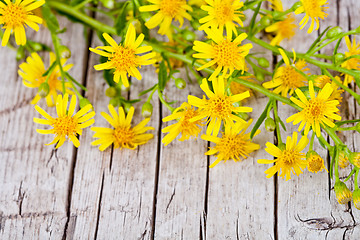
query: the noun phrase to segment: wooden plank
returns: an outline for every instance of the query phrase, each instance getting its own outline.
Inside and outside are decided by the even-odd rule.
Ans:
[[[49,136],[41,136],[34,131],[39,125],[33,123],[32,118],[40,116],[29,103],[36,93],[36,89],[30,90],[24,87],[21,79],[17,77],[18,64],[15,59],[15,53],[5,48],[1,48],[0,71],[4,76],[0,79],[2,87],[0,97],[1,106],[0,115],[1,136],[0,159],[0,177],[1,181],[0,194],[0,239],[44,239],[53,238],[58,239],[62,238],[67,220],[68,199],[72,168],[74,148],[71,143],[66,143],[57,151],[44,145],[53,139]],[[82,68],[85,61],[84,57],[85,49],[79,46],[83,46],[84,42],[80,24],[71,24],[62,17],[59,25],[68,26],[68,31],[62,35],[63,44],[69,46],[74,56],[68,61],[77,63],[71,72],[74,77],[80,80],[82,79]],[[33,35],[35,39],[50,45],[51,39],[47,30],[42,27],[40,31]],[[51,113],[55,115],[55,109],[50,110],[45,105],[43,100],[39,104]]]
[[[156,209],[155,234],[155,239],[185,239],[200,238],[199,234],[201,227],[205,204],[206,185],[207,177],[207,158],[204,154],[207,147],[207,142],[200,139],[201,133],[198,138],[180,142],[182,141],[175,140],[167,146],[161,145],[159,176]],[[179,106],[186,100],[188,95],[202,96],[202,91],[196,81],[185,89],[180,91],[175,85],[172,79],[165,90],[165,94],[172,100],[178,101],[175,106]],[[170,111],[163,106],[161,118],[170,115]],[[181,69],[181,74],[177,76],[186,80],[185,69]],[[161,129],[174,123],[174,121],[162,123]],[[162,133],[162,138],[166,135]]]

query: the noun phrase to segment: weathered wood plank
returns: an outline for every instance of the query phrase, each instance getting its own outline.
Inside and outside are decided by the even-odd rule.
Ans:
[[[30,90],[24,87],[21,79],[17,77],[18,64],[15,59],[15,53],[5,48],[0,48],[0,66],[3,76],[0,80],[2,85],[0,97],[1,106],[0,115],[1,136],[0,157],[0,177],[1,181],[0,194],[0,239],[47,239],[52,238],[59,239],[63,236],[67,218],[69,186],[71,177],[74,149],[72,143],[66,143],[57,151],[43,145],[52,140],[50,136],[41,136],[34,131],[39,125],[33,123],[33,117],[40,117],[30,102],[37,90]],[[84,57],[85,49],[79,46],[83,46],[84,42],[80,25],[76,24],[69,25],[69,21],[61,17],[60,26],[67,26],[68,31],[62,35],[63,44],[69,46],[74,56],[68,61],[77,63],[70,72],[75,78],[81,80],[83,63],[87,61]],[[39,33],[34,34],[34,38],[50,45],[51,39],[47,30],[42,27]],[[48,110],[43,100],[40,105]],[[50,109],[50,113],[54,114],[56,109]]]
[[[207,147],[207,142],[200,139],[201,132],[197,139],[191,139],[183,142],[175,140],[167,146],[161,145],[159,175],[156,208],[155,235],[155,239],[185,239],[200,238],[201,219],[203,218],[205,200],[207,175],[207,159],[204,154]],[[178,108],[186,100],[188,95],[202,96],[202,91],[196,82],[196,80],[184,90],[179,90],[175,85],[172,79],[166,88],[165,93],[171,100],[179,101],[175,104]],[[170,111],[163,106],[162,113],[162,117],[170,116]],[[186,80],[185,69],[181,69],[181,74],[177,76]],[[174,123],[175,121],[162,123],[161,129]],[[162,134],[162,139],[166,134]]]

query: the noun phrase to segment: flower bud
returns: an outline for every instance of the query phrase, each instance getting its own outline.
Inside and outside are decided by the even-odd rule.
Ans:
[[[258,59],[258,62],[259,66],[263,67],[264,68],[268,68],[269,66],[269,62],[266,58],[262,57]]]
[[[82,98],[81,100],[80,98],[80,104],[79,102],[80,108],[84,108],[86,106],[90,104],[91,106],[91,102],[86,98]]]
[[[44,50],[44,49],[43,45],[37,42],[35,42],[29,41],[29,44],[35,52],[38,52]]]
[[[239,116],[246,121],[249,120],[250,117],[247,113],[241,112],[237,114]]]
[[[324,161],[322,157],[321,157],[314,151],[309,151],[306,156],[307,162],[307,167],[310,172],[316,173],[324,169],[325,169]]]
[[[343,182],[339,181],[335,183],[334,190],[336,195],[337,201],[338,199],[339,204],[345,204],[352,200],[352,193]]]
[[[196,38],[196,34],[193,32],[187,29],[185,29],[182,33],[183,38],[187,41],[193,42]]]
[[[260,24],[264,27],[270,26],[272,22],[272,21],[270,17],[265,15],[265,16],[262,17],[260,21]]]
[[[105,92],[106,96],[110,97],[111,98],[115,98],[113,97],[117,96],[118,93],[116,88],[114,87],[111,87],[107,88]]]
[[[356,28],[355,31],[358,33],[360,33],[360,26]]]
[[[281,17],[283,13],[279,11],[273,11],[272,15],[273,17],[273,19],[279,19],[280,17],[280,15]]]
[[[126,113],[128,113],[130,109],[132,106],[132,104],[127,102],[126,101],[123,105],[123,107]]]
[[[101,0],[102,4],[103,2],[104,7],[108,8],[109,9],[113,9],[115,5],[115,1],[113,0]]]
[[[112,106],[116,107],[120,105],[120,102],[118,98],[112,98],[111,100],[110,98],[109,104],[114,105]]]
[[[351,159],[349,159],[351,163],[355,166],[359,168],[360,166],[360,152],[353,152],[352,154],[351,152],[350,158]]]
[[[276,127],[275,122],[272,118],[267,118],[265,121],[265,129],[270,132],[273,132],[274,131]]]
[[[344,151],[340,151],[339,156],[339,165],[341,168],[345,168],[349,165],[350,161],[349,163],[349,158],[348,154]]]
[[[71,52],[69,48],[63,45],[62,44],[59,48],[59,53],[61,58],[63,59],[67,59],[71,57]]]
[[[255,74],[255,75],[258,80],[260,81],[264,81],[265,79],[265,77],[263,73],[259,71]]]
[[[360,210],[360,188],[359,190],[358,188],[354,190],[353,195],[353,202],[355,207],[359,210]]]
[[[184,89],[186,87],[186,83],[185,80],[184,80],[180,78],[176,78],[175,81],[175,86],[180,89]]]
[[[19,46],[19,47],[16,53],[16,60],[19,61],[20,61],[20,60],[25,58],[25,50],[23,46]]]
[[[330,38],[334,38],[335,37],[341,33],[343,32],[342,28],[338,26],[337,26],[335,27],[334,27],[327,31],[326,36],[326,37],[330,39]]]
[[[335,63],[340,63],[345,59],[345,55],[342,53],[336,53],[335,56]]]
[[[301,2],[297,2],[293,4],[292,9],[294,11],[298,8],[302,6],[302,3]]]
[[[142,108],[141,112],[143,117],[146,118],[150,118],[152,116],[153,110],[153,105],[149,102],[145,102],[142,107]]]
[[[45,82],[41,83],[38,89],[38,93],[41,98],[45,98],[49,94],[50,90],[49,84]]]

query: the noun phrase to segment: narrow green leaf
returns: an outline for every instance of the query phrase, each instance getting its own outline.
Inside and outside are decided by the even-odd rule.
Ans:
[[[327,31],[330,27],[331,29],[331,26],[328,26],[318,37],[312,44],[306,53],[310,53],[316,46],[320,41],[321,39]]]
[[[160,64],[158,76],[159,88],[160,91],[163,91],[165,87],[167,80],[167,68],[163,60]]]
[[[143,91],[139,93],[138,97],[139,95],[139,97],[142,96],[151,91],[157,87],[157,84],[156,84],[150,88]]]
[[[116,19],[115,20],[114,26],[116,30],[117,34],[118,35],[120,36],[123,32],[125,28],[127,21],[126,22],[127,7],[129,3],[130,2],[126,2],[123,6],[120,13]]]
[[[269,101],[264,110],[258,119],[254,126],[252,130],[251,129],[250,138],[252,139],[258,129],[264,121],[266,119],[267,115],[268,108],[271,106],[271,101]]]
[[[50,71],[51,73],[55,67],[56,67],[57,63],[58,62],[54,61],[49,68],[45,73],[43,73],[42,77],[43,75],[43,77],[48,75]]]
[[[56,17],[52,12],[50,8],[46,2],[42,7],[42,10],[43,18],[45,21],[50,32],[55,33],[60,29],[60,27],[58,21]]]

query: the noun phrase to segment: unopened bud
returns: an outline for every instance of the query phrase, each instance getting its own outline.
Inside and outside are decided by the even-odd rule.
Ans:
[[[103,2],[104,7],[108,8],[109,9],[113,9],[115,5],[115,1],[113,0],[101,0],[102,4]]]
[[[150,118],[152,116],[153,110],[153,105],[149,102],[145,102],[142,107],[142,108],[141,112],[143,117],[146,118]]]
[[[29,41],[29,44],[34,51],[37,52],[42,51],[43,49],[43,45],[39,44],[41,43]]]
[[[344,182],[339,181],[337,182],[336,182],[334,186],[334,190],[336,195],[337,201],[338,199],[339,204],[345,204],[352,200],[352,193],[348,188]]]
[[[84,108],[86,106],[90,104],[91,106],[91,102],[86,98],[82,98],[81,100],[80,98],[80,104],[79,102],[80,108]]]
[[[272,22],[272,21],[270,17],[265,15],[265,16],[262,17],[260,21],[260,24],[265,27],[270,26]]]
[[[193,42],[196,38],[196,34],[193,32],[187,29],[185,29],[182,33],[183,38],[187,41]]]
[[[186,83],[185,80],[184,80],[180,78],[176,78],[175,81],[175,86],[180,89],[184,89],[186,87]]]
[[[258,80],[260,81],[264,81],[265,79],[265,77],[263,73],[259,71],[257,71],[256,75],[255,75]]]
[[[273,11],[272,15],[274,19],[279,19],[280,17],[281,15],[282,17],[283,13],[279,11]]]
[[[132,104],[131,103],[127,103],[127,102],[123,104],[124,111],[127,113],[129,112],[131,107],[132,107]]]
[[[265,129],[270,132],[273,132],[274,131],[276,127],[275,122],[272,118],[267,118],[265,121]]]
[[[41,83],[38,89],[38,93],[41,98],[45,98],[49,94],[50,90],[49,84],[45,82]]]
[[[111,100],[110,98],[109,104],[113,105],[115,107],[120,105],[119,99],[117,98],[112,98]]]
[[[355,207],[359,210],[360,210],[360,189],[358,188],[354,190],[353,194],[352,198],[353,196],[353,202]]]
[[[114,87],[110,87],[108,88],[107,88],[105,92],[106,96],[110,97],[111,98],[115,98],[113,97],[117,96],[117,89]]]
[[[360,166],[360,152],[353,152],[352,154],[351,152],[350,158],[351,159],[349,159],[351,163],[355,166],[359,168]]]
[[[259,66],[263,67],[264,68],[268,68],[269,66],[269,62],[266,58],[262,57],[258,59],[258,62]]]
[[[20,60],[25,58],[25,53],[24,49],[25,50],[23,46],[19,46],[19,47],[16,53],[16,60],[19,61],[20,61]]]
[[[292,6],[292,10],[294,11],[298,8],[302,6],[302,3],[301,2],[297,2],[293,4],[295,5]]]
[[[327,31],[326,36],[326,37],[330,39],[335,37],[341,33],[343,32],[342,28],[338,26],[337,26],[335,27],[334,27]]]
[[[59,48],[59,53],[61,58],[63,59],[67,59],[71,57],[71,52],[69,48],[63,45],[62,44]]]

